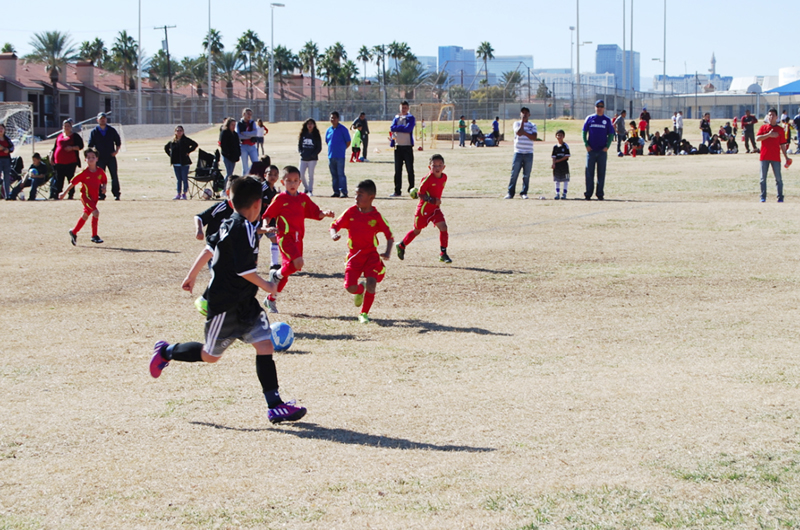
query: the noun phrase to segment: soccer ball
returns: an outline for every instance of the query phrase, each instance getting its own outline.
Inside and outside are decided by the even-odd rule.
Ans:
[[[205,200],[209,200],[213,197],[213,193],[211,189],[207,188],[206,187],[203,191],[203,197]]]
[[[411,199],[417,199],[418,197],[419,190],[416,187],[409,191]]]
[[[38,170],[34,168],[31,168],[29,171],[29,175],[33,178],[37,177],[39,174]]]
[[[294,334],[291,326],[283,322],[276,322],[271,325],[272,339],[275,351],[286,351],[292,346],[294,339]]]

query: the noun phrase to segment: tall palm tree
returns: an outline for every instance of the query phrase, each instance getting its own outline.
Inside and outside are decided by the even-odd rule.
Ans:
[[[25,57],[25,62],[36,62],[45,64],[45,69],[49,74],[53,90],[54,123],[60,126],[60,103],[58,85],[60,72],[66,68],[66,64],[76,59],[76,51],[70,37],[69,33],[62,33],[58,31],[49,31],[42,33],[36,33],[29,43],[34,50]]]
[[[312,41],[308,41],[298,53],[298,57],[300,64],[301,72],[309,72],[311,77],[311,99],[313,103],[316,99],[315,86],[315,77],[316,75],[315,68],[320,58],[319,50],[317,44]]]
[[[181,61],[178,72],[175,79],[179,86],[194,86],[198,98],[204,95],[203,83],[207,83],[208,70],[207,65],[207,57],[203,55],[196,58],[192,58],[186,57]]]
[[[260,40],[255,32],[251,30],[248,30],[238,39],[236,48],[243,60],[246,60],[248,65],[249,83],[248,96],[251,100],[253,97],[252,69],[253,55],[263,46],[263,42]]]
[[[337,99],[337,87],[341,68],[329,48],[319,61],[319,70],[321,75],[325,78],[324,85],[333,87],[333,95],[334,99]]]
[[[209,45],[209,40],[211,45],[210,50],[212,57],[221,53],[224,49],[224,45],[222,42],[222,38],[221,33],[217,30],[212,28],[205,36],[202,42],[202,46],[204,51],[208,51]]]
[[[371,50],[366,46],[362,46],[358,52],[357,60],[364,63],[363,81],[366,81],[366,74],[367,64],[372,61],[373,56]]]
[[[476,55],[482,59],[484,63],[485,80],[485,84],[488,85],[488,60],[494,59],[493,51],[495,51],[491,45],[488,41],[483,41],[479,46],[476,51]]]
[[[327,49],[325,53],[330,55],[336,62],[341,67],[342,61],[347,60],[347,54],[343,44],[341,42],[337,42]]]
[[[269,94],[270,85],[269,72],[270,52],[266,46],[261,46],[254,55],[252,67],[253,71],[258,77],[258,78],[264,82],[264,93]]]
[[[381,81],[382,84],[385,83],[385,71],[386,47],[383,45],[376,45],[372,47],[372,52],[373,58],[375,62],[378,73],[378,77]]]
[[[103,67],[105,62],[108,60],[108,54],[103,41],[99,38],[95,38],[94,41],[85,41],[81,43],[79,52],[78,53],[81,59],[92,62],[94,66]]]
[[[300,66],[298,57],[291,52],[291,50],[281,45],[275,46],[274,55],[274,67],[278,77],[278,81],[280,88],[280,97],[282,101],[284,98],[284,74],[289,75],[297,68]]]
[[[118,35],[111,50],[111,58],[118,70],[122,72],[123,78],[123,84],[130,90],[134,90],[136,86],[133,73],[137,68],[139,48],[137,42],[132,36],[128,35],[126,30],[122,30]]]
[[[178,62],[171,58],[169,60],[169,68],[167,61],[167,54],[163,49],[159,49],[157,53],[150,59],[147,72],[150,80],[156,82],[166,91],[169,85],[169,75],[172,74],[177,78],[177,73],[181,71],[181,66]]]
[[[420,85],[430,80],[430,77],[425,68],[415,59],[406,59],[400,65],[400,69],[393,74],[393,80],[396,86],[403,87],[404,99],[408,99],[413,98],[414,90]]]
[[[240,54],[236,52],[221,52],[218,56],[213,59],[215,65],[220,79],[226,82],[226,96],[233,99],[233,84],[237,73],[242,65],[242,59]]]
[[[407,43],[394,41],[388,45],[388,56],[395,60],[395,70],[399,71],[400,67],[399,64],[399,60],[408,58],[412,56],[410,49]]]

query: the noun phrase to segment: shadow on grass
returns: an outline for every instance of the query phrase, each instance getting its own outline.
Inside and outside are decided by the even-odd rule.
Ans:
[[[125,248],[102,246],[87,247],[90,248],[94,248],[98,250],[105,250],[122,252],[135,253],[156,253],[175,254],[179,254],[180,252],[171,250],[161,249],[139,249]]]
[[[505,275],[518,274],[530,274],[524,271],[514,270],[502,270],[488,269],[476,267],[460,267],[449,265],[408,265],[411,267],[431,269],[437,269],[441,270],[442,268],[453,269],[484,273]]]
[[[475,447],[463,445],[439,445],[430,443],[418,442],[402,438],[396,438],[385,436],[367,434],[341,428],[330,428],[311,423],[300,422],[291,424],[293,428],[240,428],[206,422],[191,421],[190,424],[210,427],[221,430],[229,430],[243,432],[260,432],[269,431],[292,435],[299,438],[329,441],[344,444],[366,446],[389,449],[418,450],[423,450],[449,452],[467,452],[474,453],[495,451],[495,448],[483,447]]]
[[[344,273],[322,273],[301,271],[300,272],[294,273],[293,276],[314,278],[315,279],[335,279],[344,280]]]
[[[433,331],[453,332],[462,333],[473,333],[481,335],[506,336],[512,336],[512,334],[493,331],[476,327],[463,327],[446,325],[415,319],[373,319],[370,324],[382,327],[388,327],[407,328],[411,330],[416,329],[418,333],[425,333]],[[298,318],[336,320],[351,322],[355,321],[354,317],[350,316],[330,316],[312,315],[301,313],[293,315]],[[305,338],[316,338],[313,334],[303,336]],[[326,335],[319,335],[320,339]],[[341,337],[337,335],[335,337]]]

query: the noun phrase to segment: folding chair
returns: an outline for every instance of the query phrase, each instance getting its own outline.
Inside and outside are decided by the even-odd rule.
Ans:
[[[189,197],[199,199],[203,196],[205,188],[211,188],[213,197],[218,198],[224,186],[224,178],[219,169],[219,162],[220,154],[218,149],[212,154],[200,149],[198,151],[198,160],[195,169],[194,174],[189,176]]]

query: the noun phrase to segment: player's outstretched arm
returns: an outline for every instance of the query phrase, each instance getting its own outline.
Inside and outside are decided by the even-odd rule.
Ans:
[[[335,217],[335,213],[331,210],[324,210],[326,211],[321,211],[319,216],[319,220],[321,220],[326,217],[330,217],[331,218]]]
[[[194,217],[196,232],[196,239],[201,240],[203,240],[204,237],[203,232],[203,224],[202,220],[198,217],[196,216]]]
[[[341,237],[341,236],[336,229],[332,228],[330,228],[329,233],[330,231],[331,239],[334,241],[338,241]]]
[[[391,257],[392,250],[394,247],[394,239],[387,239],[387,244],[385,252],[380,256],[385,260],[389,260]]]
[[[213,256],[212,252],[207,246],[198,256],[195,261],[183,282],[182,283],[182,289],[191,293],[192,293],[196,280],[197,276],[202,268],[204,268]]]
[[[66,189],[60,194],[59,195],[59,200],[61,200],[66,196],[68,192],[74,188],[75,186],[74,182],[70,182]]]
[[[271,294],[276,295],[277,293],[277,284],[269,282],[261,277],[255,272],[253,272],[240,276],[263,290]]]

